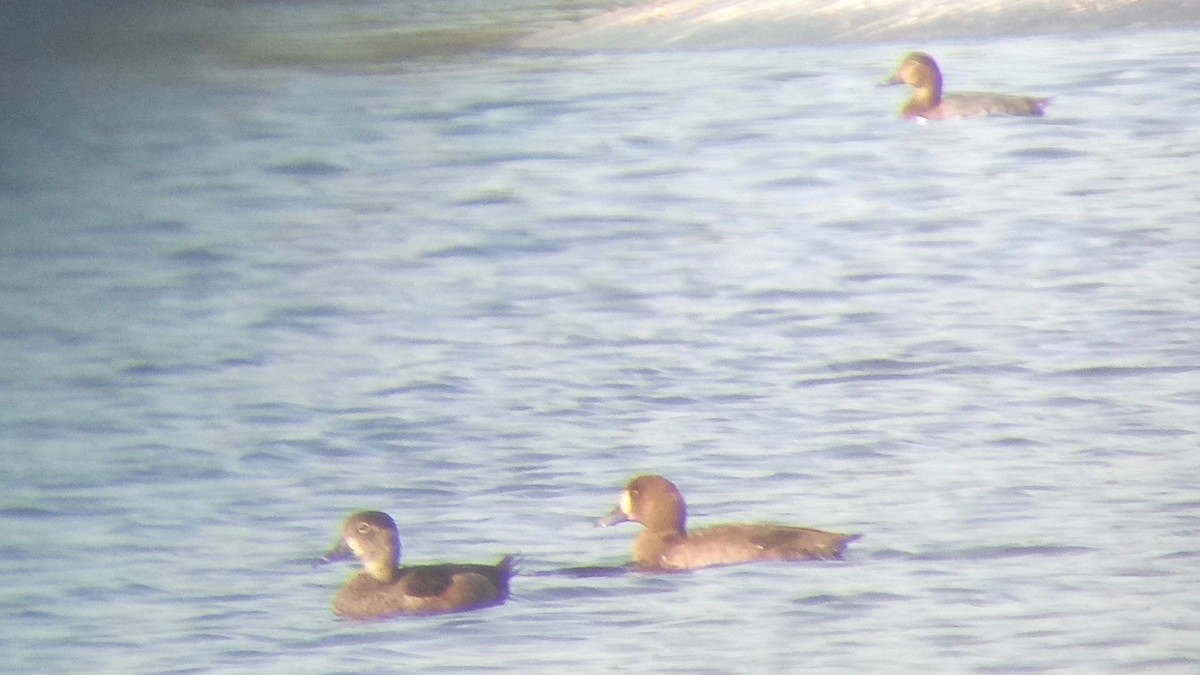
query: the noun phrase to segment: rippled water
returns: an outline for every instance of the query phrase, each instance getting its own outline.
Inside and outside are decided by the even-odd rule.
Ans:
[[[510,51],[413,67],[318,70],[228,64],[72,62],[29,71],[0,146],[0,668],[12,671],[401,671],[988,672],[1193,672],[1199,668],[1200,294],[1199,50],[1193,33],[1135,33],[930,43],[952,86],[1054,96],[1048,117],[914,125],[893,119],[904,93],[875,87],[911,43],[705,51],[557,53]],[[672,476],[688,498],[693,524],[765,519],[865,534],[842,563],[743,566],[679,575],[573,576],[568,567],[623,563],[635,528],[592,529],[628,477],[646,471]],[[524,562],[507,605],[466,615],[364,624],[334,619],[328,601],[351,569],[308,565],[332,540],[341,517],[357,508],[387,509],[400,524],[407,560],[488,561],[515,550]]]

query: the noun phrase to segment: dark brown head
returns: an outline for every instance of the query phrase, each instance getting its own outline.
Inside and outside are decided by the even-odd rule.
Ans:
[[[943,82],[939,67],[931,56],[922,52],[912,52],[906,55],[890,78],[883,83],[888,85],[905,84],[913,86],[917,91],[917,96],[922,96],[925,103],[935,106],[941,101]]]
[[[366,573],[380,581],[390,581],[395,573],[400,556],[400,546],[398,530],[393,520],[388,514],[377,511],[363,511],[350,515],[343,524],[341,537],[332,549],[326,553],[320,562],[329,562],[357,557],[363,564]]]
[[[648,475],[635,478],[627,484],[620,497],[618,505],[607,517],[598,521],[598,525],[607,526],[629,521],[640,523],[653,532],[672,532],[682,534],[686,533],[686,505],[676,486],[664,477],[655,475]]]

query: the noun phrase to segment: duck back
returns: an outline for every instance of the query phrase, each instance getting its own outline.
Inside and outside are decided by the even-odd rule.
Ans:
[[[950,119],[959,117],[1008,115],[1015,116],[1042,116],[1049,99],[1017,95],[976,92],[953,92],[944,96],[938,110],[942,119]]]
[[[509,581],[514,572],[514,557],[508,555],[495,565],[461,564],[446,564],[400,567],[392,581],[382,581],[362,572],[351,578],[336,595],[333,603],[335,612],[341,616],[358,619],[374,619],[403,614],[436,614],[470,610],[500,604],[507,599],[509,592]]]
[[[847,544],[859,535],[846,535],[799,527],[764,524],[736,524],[715,526],[693,530],[687,535],[668,542],[661,553],[662,567],[673,569],[686,569],[761,561],[839,560]]]

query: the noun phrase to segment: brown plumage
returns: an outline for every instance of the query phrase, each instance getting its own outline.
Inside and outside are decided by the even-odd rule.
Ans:
[[[932,57],[922,52],[911,52],[905,56],[891,77],[883,85],[907,84],[913,87],[912,97],[900,111],[900,117],[924,120],[939,120],[973,116],[1042,116],[1049,99],[1017,95],[976,92],[943,93],[943,81],[941,71]]]
[[[632,560],[642,570],[677,570],[762,561],[831,560],[840,559],[847,544],[861,536],[841,534],[800,527],[769,524],[742,524],[713,526],[688,532],[686,528],[686,505],[677,487],[663,476],[639,476],[627,484],[615,510],[596,524],[604,526],[630,521],[642,524],[645,528],[634,542]]]
[[[510,579],[514,572],[514,558],[508,555],[494,565],[472,564],[441,564],[399,567],[400,547],[398,530],[392,518],[381,511],[363,511],[346,518],[339,541],[319,562],[323,563],[358,557],[364,569],[349,579],[333,599],[334,613],[344,617],[358,619],[375,619],[404,614],[436,614],[469,610],[500,604],[508,597]]]

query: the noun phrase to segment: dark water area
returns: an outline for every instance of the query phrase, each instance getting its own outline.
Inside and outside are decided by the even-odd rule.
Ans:
[[[608,671],[652,665],[663,672],[1195,672],[1200,511],[1200,257],[1199,58],[1195,32],[1170,3],[1116,3],[1111,12],[1143,12],[1122,30],[992,31],[994,9],[1026,5],[979,2],[977,21],[927,15],[957,28],[926,40],[858,38],[744,45],[756,21],[836,8],[828,3],[461,3],[30,3],[5,5],[3,54],[27,59],[0,74],[0,671]],[[329,603],[351,566],[312,567],[349,511],[383,509],[398,521],[408,562],[490,562],[509,552],[522,558],[508,603],[470,614],[361,623],[334,618]],[[625,569],[636,526],[594,529],[633,474],[667,474],[684,491],[693,525],[769,520],[861,534],[842,562],[752,565],[652,576]],[[875,87],[909,48],[934,52],[953,86],[1053,97],[1046,117],[914,124],[894,118],[904,93]]]

